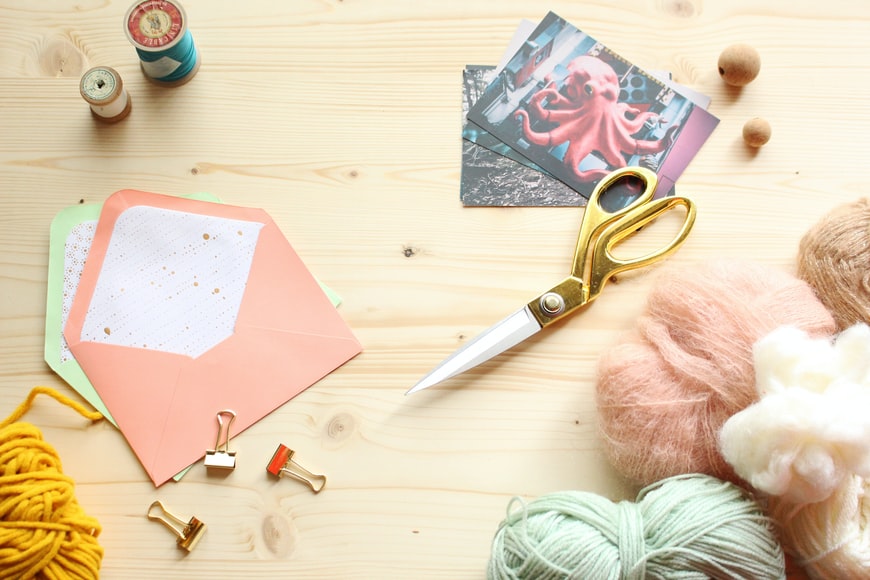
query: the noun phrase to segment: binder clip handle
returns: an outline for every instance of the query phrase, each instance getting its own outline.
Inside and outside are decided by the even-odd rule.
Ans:
[[[295,451],[280,443],[267,466],[267,471],[274,476],[281,478],[285,476],[289,476],[306,484],[315,494],[320,492],[325,486],[327,480],[325,476],[312,473],[300,465],[292,459]]]
[[[217,413],[218,431],[214,450],[206,450],[204,463],[206,467],[231,470],[235,468],[235,452],[229,452],[229,430],[232,423],[236,416],[236,412],[226,409]],[[228,421],[224,422],[224,417],[228,417]]]
[[[195,517],[192,517],[186,522],[166,509],[164,505],[161,501],[157,500],[151,504],[147,513],[147,517],[152,520],[158,521],[172,531],[177,537],[177,545],[181,548],[189,552],[193,550],[201,538],[206,529],[206,525]]]

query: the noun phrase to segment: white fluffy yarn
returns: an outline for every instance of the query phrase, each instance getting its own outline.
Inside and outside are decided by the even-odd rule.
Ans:
[[[810,503],[826,500],[847,477],[854,475],[870,479],[870,326],[860,324],[847,329],[834,341],[810,338],[805,332],[792,327],[781,327],[760,340],[754,347],[755,370],[760,401],[731,417],[720,431],[720,446],[723,455],[739,475],[757,489],[795,503]]]
[[[843,331],[835,340],[813,339],[795,328],[782,327],[756,343],[754,350],[757,386],[761,400],[730,418],[720,432],[720,445],[723,455],[739,475],[759,490],[768,493],[768,512],[779,527],[783,546],[813,579],[870,578],[870,450],[870,326],[860,324]]]

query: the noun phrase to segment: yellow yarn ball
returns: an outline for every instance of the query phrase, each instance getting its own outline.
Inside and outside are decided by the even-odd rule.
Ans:
[[[85,514],[74,496],[74,481],[62,473],[60,458],[52,446],[45,442],[39,429],[29,423],[15,422],[30,406],[36,394],[44,392],[93,419],[101,417],[99,413],[89,412],[76,403],[49,389],[37,387],[26,401],[6,420],[0,423],[0,579],[28,579],[32,578],[86,580],[97,579],[104,549],[96,542],[101,529],[98,520]]]

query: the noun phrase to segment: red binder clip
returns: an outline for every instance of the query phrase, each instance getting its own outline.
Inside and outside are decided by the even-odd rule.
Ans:
[[[292,460],[295,451],[280,443],[266,468],[269,473],[277,477],[281,478],[285,476],[289,476],[302,482],[308,485],[314,493],[319,493],[324,487],[326,483],[326,476],[314,474]]]

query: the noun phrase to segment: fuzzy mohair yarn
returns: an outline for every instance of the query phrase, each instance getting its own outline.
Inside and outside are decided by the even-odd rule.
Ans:
[[[870,323],[870,199],[863,198],[837,207],[824,216],[804,234],[799,245],[797,275],[812,286],[820,299],[832,313],[841,331],[858,322]]]
[[[753,497],[740,487],[709,476],[696,474],[669,478],[643,489],[635,502],[623,501],[616,503],[593,493],[578,491],[556,492],[539,497],[527,504],[516,498],[508,507],[508,513],[494,537],[487,573],[488,580],[559,580],[578,579],[615,580],[732,578],[750,580],[778,580],[785,577],[784,557],[770,520]]]
[[[596,398],[600,429],[606,454],[618,473],[643,486],[678,474],[701,473],[732,481],[740,481],[731,467],[718,451],[718,431],[731,416],[758,400],[751,349],[755,342],[776,328],[787,324],[806,331],[812,336],[830,336],[835,330],[834,319],[807,283],[783,271],[749,261],[720,259],[695,267],[662,269],[649,294],[646,308],[634,328],[615,345],[606,349],[599,362]]]

